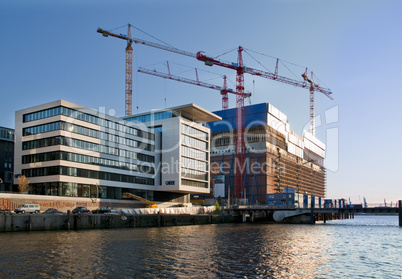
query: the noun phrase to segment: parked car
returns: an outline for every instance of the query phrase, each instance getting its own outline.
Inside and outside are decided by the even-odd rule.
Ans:
[[[100,208],[93,210],[92,211],[93,214],[100,214],[111,213],[111,209],[108,207],[100,207]]]
[[[0,214],[11,214],[11,211],[6,209],[2,210],[0,210]]]
[[[76,214],[88,214],[90,213],[90,209],[89,211],[86,207],[77,207],[71,211],[73,212],[71,213]]]
[[[28,213],[39,213],[40,211],[40,206],[37,204],[24,204],[14,209],[14,212],[17,213],[23,213],[21,214]]]
[[[47,210],[42,213],[43,214],[55,214],[59,215],[64,214],[64,213],[60,211],[55,208],[48,208]]]

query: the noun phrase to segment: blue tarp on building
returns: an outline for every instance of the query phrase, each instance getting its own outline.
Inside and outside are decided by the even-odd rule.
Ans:
[[[262,124],[267,125],[268,103],[261,103],[259,104],[244,106],[245,127],[249,127],[258,126]],[[211,128],[211,132],[218,132],[227,130],[236,129],[236,108],[231,109],[223,110],[212,112],[223,118],[219,121],[211,122],[207,123],[207,127]]]

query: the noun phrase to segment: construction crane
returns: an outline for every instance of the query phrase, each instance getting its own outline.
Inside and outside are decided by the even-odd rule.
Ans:
[[[333,99],[331,95],[332,93],[329,89],[323,88],[313,83],[312,80],[307,79],[306,73],[303,74],[304,81],[295,80],[285,77],[279,76],[277,72],[278,66],[278,59],[276,66],[275,73],[267,72],[243,66],[242,53],[244,49],[239,45],[237,63],[233,63],[229,64],[204,55],[201,51],[196,54],[196,58],[209,66],[217,65],[223,67],[235,70],[237,75],[236,82],[236,91],[238,92],[236,104],[237,113],[236,120],[237,125],[236,128],[235,155],[237,168],[235,172],[235,196],[240,199],[243,195],[243,188],[244,174],[242,170],[244,163],[245,150],[244,131],[244,73],[262,77],[288,84],[303,88],[307,88],[307,80],[310,84],[310,112],[313,111],[310,115],[310,128],[313,135],[314,133],[314,96],[314,89],[322,93],[331,99]]]
[[[302,75],[304,81],[300,81],[281,76],[278,75],[278,59],[276,64],[275,73],[266,72],[248,67],[244,67],[241,70],[239,64],[231,63],[232,64],[225,63],[207,56],[202,53],[204,52],[198,52],[196,56],[197,59],[204,62],[206,65],[211,66],[216,65],[228,68],[235,70],[239,73],[240,72],[246,73],[257,76],[277,81],[298,87],[310,89],[310,130],[311,134],[315,135],[314,114],[314,90],[322,93],[333,101],[332,93],[330,89],[322,87],[318,85],[313,82],[313,72],[311,72],[311,80],[307,76],[307,69]],[[240,53],[243,48],[239,47],[239,53],[238,57],[240,57]],[[307,84],[310,83],[310,86]]]
[[[125,40],[131,43],[143,44],[149,46],[187,56],[192,57],[204,62],[206,65],[211,66],[216,65],[227,68],[232,69],[236,71],[236,129],[235,154],[237,162],[236,164],[237,168],[235,172],[235,192],[234,194],[236,198],[241,198],[243,195],[244,174],[242,169],[245,159],[244,121],[244,100],[245,96],[244,89],[244,73],[262,77],[303,88],[307,88],[310,82],[310,128],[312,133],[314,133],[314,90],[319,91],[331,99],[333,99],[331,95],[332,93],[329,89],[321,87],[314,83],[308,79],[306,73],[303,74],[304,81],[299,81],[284,77],[278,75],[278,62],[274,73],[267,72],[243,66],[243,60],[242,56],[243,48],[239,45],[237,63],[233,63],[229,64],[207,56],[201,50],[196,54],[159,44],[135,38],[131,38],[126,35],[121,34],[119,35],[98,28],[97,32],[106,37],[111,36]]]
[[[125,116],[132,115],[132,76],[133,54],[132,43],[141,44],[161,49],[168,51],[177,53],[183,55],[189,56],[195,58],[195,54],[159,44],[131,37],[131,24],[128,24],[128,30],[127,35],[121,34],[117,34],[98,28],[97,32],[102,34],[105,38],[109,36],[125,40],[127,41],[127,45],[125,50],[126,54],[126,62],[125,85]]]
[[[145,202],[147,204],[146,207],[147,208],[158,208],[158,205],[154,202],[133,194],[131,193],[126,192],[122,194],[122,198],[133,198],[137,200]]]
[[[196,71],[196,80],[194,80],[174,75],[173,76],[170,72],[169,63],[168,66],[168,74],[164,73],[153,70],[147,69],[140,67],[138,68],[138,72],[147,74],[173,80],[190,84],[208,88],[220,91],[222,96],[222,110],[228,109],[228,93],[235,94],[239,93],[227,87],[226,76],[223,76],[224,82],[223,87],[208,83],[200,81],[199,82],[197,68]],[[244,97],[251,97],[251,93],[249,92],[244,93]]]

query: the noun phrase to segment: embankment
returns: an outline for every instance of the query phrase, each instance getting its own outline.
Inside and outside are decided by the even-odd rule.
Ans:
[[[71,230],[94,229],[123,228],[157,227],[164,226],[201,225],[199,224],[228,223],[235,222],[234,218],[229,215],[201,214],[197,215],[181,214],[134,214],[130,215],[124,214],[120,215],[116,214],[99,214],[75,215],[67,213],[59,215],[53,214],[0,214],[0,232],[32,231],[55,230]]]

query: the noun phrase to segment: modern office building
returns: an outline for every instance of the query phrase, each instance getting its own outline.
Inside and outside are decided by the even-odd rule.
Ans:
[[[153,130],[161,133],[161,139],[156,146],[155,153],[160,154],[160,164],[157,172],[160,176],[161,184],[165,191],[184,193],[199,193],[206,194],[210,192],[209,181],[210,183],[210,172],[209,168],[210,160],[210,130],[204,124],[207,122],[221,120],[220,117],[194,104],[190,104],[171,108],[153,111],[122,118],[126,121],[144,125]],[[164,193],[155,192],[156,200],[163,199],[158,195],[167,195]]]
[[[193,104],[151,113],[128,117],[124,119],[111,116],[62,100],[24,109],[16,112],[15,175],[24,175],[31,180],[30,194],[113,199],[120,199],[123,192],[130,192],[150,200],[188,202],[190,193],[209,193],[209,141],[210,131],[199,123],[209,121],[216,121],[222,118]]]
[[[264,103],[244,107],[245,123],[246,161],[244,167],[245,179],[243,185],[243,199],[253,203],[268,204],[274,193],[282,193],[291,190],[295,200],[301,206],[306,200],[318,203],[325,195],[326,173],[323,163],[325,156],[325,145],[311,134],[307,132],[302,136],[290,130],[290,126],[287,120],[287,116],[270,104]],[[207,124],[211,131],[211,171],[213,176],[217,178],[214,184],[213,191],[215,195],[226,199],[234,193],[234,175],[236,160],[234,154],[234,147],[236,132],[236,109],[230,109],[213,112],[222,117],[221,121],[212,122]]]
[[[0,191],[5,192],[3,191],[9,192],[13,190],[13,179],[14,157],[14,129],[7,128],[3,127],[0,127]]]

